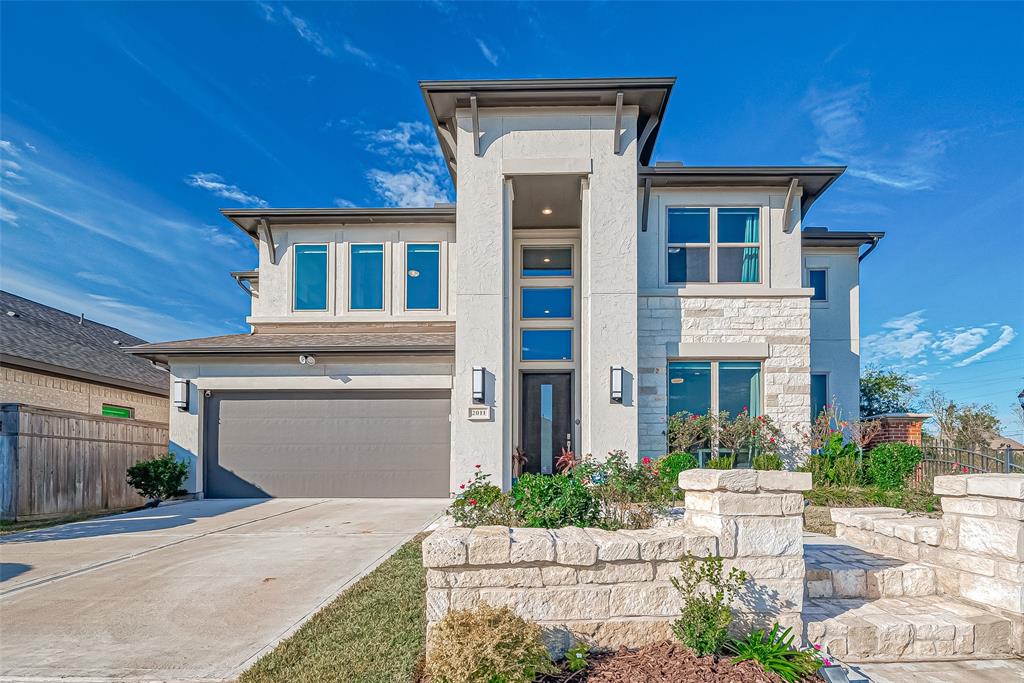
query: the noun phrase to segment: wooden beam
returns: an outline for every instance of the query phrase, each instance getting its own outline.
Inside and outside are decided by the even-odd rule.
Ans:
[[[796,178],[792,178],[788,189],[785,201],[783,215],[783,229],[784,233],[788,233],[792,232],[792,228],[790,226],[790,215],[792,208],[792,202],[798,185],[798,181]]]
[[[266,233],[270,253],[271,263],[272,265],[276,265],[277,261],[276,247],[273,234],[269,222],[264,218],[262,216],[259,220],[260,225]]]
[[[637,147],[637,152],[638,162],[644,148],[648,139],[661,119],[655,115],[651,115],[639,139]]]

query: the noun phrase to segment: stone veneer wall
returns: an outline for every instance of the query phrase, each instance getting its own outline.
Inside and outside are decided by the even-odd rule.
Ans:
[[[808,297],[700,297],[640,296],[638,306],[639,379],[638,402],[640,456],[658,457],[666,452],[666,424],[668,404],[667,381],[667,363],[674,358],[669,348],[689,344],[713,344],[768,343],[769,355],[763,361],[763,383],[764,413],[775,419],[793,442],[798,443],[809,426],[810,404],[810,311]]]
[[[837,536],[877,552],[930,566],[934,569],[938,592],[963,599],[988,609],[1010,620],[1012,624],[1012,645],[1016,654],[1024,653],[1024,474],[996,474],[992,473],[935,477],[934,492],[941,497],[943,516],[940,520],[909,516],[904,510],[884,508],[832,509],[832,516],[837,525]]]
[[[671,638],[671,623],[680,615],[681,601],[669,578],[680,574],[680,562],[688,553],[700,557],[719,555],[725,558],[726,571],[733,566],[746,570],[752,578],[738,605],[738,624],[782,622],[799,634],[804,578],[802,527],[803,490],[810,488],[809,473],[693,470],[680,474],[680,487],[687,491],[688,510],[682,523],[657,529],[610,531],[572,527],[552,530],[489,526],[472,529],[453,527],[436,530],[423,542],[423,561],[427,571],[428,653],[432,627],[451,610],[470,609],[482,603],[512,608],[519,616],[542,624],[550,648],[557,654],[578,640],[600,647],[634,646]]]

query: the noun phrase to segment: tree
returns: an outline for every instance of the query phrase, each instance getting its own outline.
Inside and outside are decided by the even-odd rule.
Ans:
[[[992,435],[997,433],[1001,423],[994,413],[992,404],[965,404],[959,405],[937,390],[932,390],[925,399],[927,407],[939,429],[939,436],[942,441],[966,448],[973,448],[987,443]]]
[[[894,369],[868,368],[860,378],[860,412],[862,417],[890,413],[909,412],[917,394],[917,389],[906,374]]]

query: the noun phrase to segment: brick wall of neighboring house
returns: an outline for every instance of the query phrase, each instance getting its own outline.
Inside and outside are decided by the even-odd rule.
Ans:
[[[16,403],[100,415],[104,404],[133,408],[135,419],[167,423],[169,412],[169,400],[167,396],[162,397],[132,390],[108,386],[71,378],[3,366],[0,370],[0,403]]]
[[[881,443],[900,442],[911,444],[920,447],[922,443],[922,433],[923,423],[931,416],[922,414],[911,414],[891,414],[871,417],[866,419],[877,420],[882,424],[878,433],[868,444],[866,450]]]

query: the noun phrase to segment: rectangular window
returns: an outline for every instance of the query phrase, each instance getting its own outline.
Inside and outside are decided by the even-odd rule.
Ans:
[[[811,301],[827,301],[827,269],[808,269],[808,287],[813,288],[814,292],[811,297]]]
[[[572,329],[531,329],[521,331],[521,361],[567,361],[572,360]]]
[[[521,276],[525,278],[546,277],[572,277],[572,247],[524,247],[522,251],[522,271]]]
[[[295,245],[294,252],[294,310],[327,311],[328,299],[328,245],[318,245]]]
[[[353,244],[350,248],[349,280],[350,288],[350,310],[384,310],[384,249],[383,244]]]
[[[828,402],[828,375],[825,373],[811,373],[811,421],[815,420],[821,413]]]
[[[438,310],[440,306],[440,244],[406,244],[406,310]]]
[[[521,319],[572,319],[572,287],[546,288],[523,287],[521,291]]]
[[[726,412],[733,417],[745,411],[754,416],[761,415],[761,362],[715,361],[673,361],[668,363],[668,414],[673,415],[680,412],[698,415],[706,414],[711,411]]]
[[[107,404],[102,404],[101,412],[102,416],[126,419],[130,419],[134,417],[134,409],[130,407],[126,407]]]
[[[760,267],[760,230],[759,226],[760,208],[669,208],[667,212],[667,278],[669,283],[756,283],[761,281]]]

